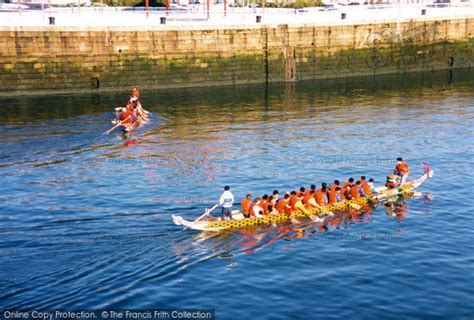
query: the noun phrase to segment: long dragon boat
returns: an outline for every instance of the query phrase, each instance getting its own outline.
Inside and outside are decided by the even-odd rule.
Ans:
[[[339,213],[348,211],[354,208],[359,208],[368,205],[376,205],[382,202],[386,202],[397,197],[409,195],[418,187],[428,179],[432,178],[434,174],[433,170],[426,164],[421,163],[422,167],[424,171],[423,175],[416,179],[408,182],[401,187],[389,188],[385,186],[380,186],[376,188],[378,194],[368,197],[362,197],[357,199],[329,204],[322,207],[309,209],[310,213],[306,214],[300,211],[293,212],[292,215],[297,218],[307,218],[311,215],[315,216],[324,221],[325,218],[333,213]],[[245,218],[239,210],[234,210],[232,214],[233,220],[225,220],[223,221],[219,219],[210,221],[189,221],[180,216],[172,215],[173,222],[177,225],[181,225],[186,228],[203,231],[216,232],[255,226],[264,226],[279,223],[291,222],[291,217],[285,213],[274,214],[262,217]]]

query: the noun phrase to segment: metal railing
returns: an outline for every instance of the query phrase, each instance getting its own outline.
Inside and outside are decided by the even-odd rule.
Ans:
[[[474,17],[474,6],[471,4],[463,6],[412,5],[356,6],[338,6],[330,10],[323,8],[301,8],[293,9],[271,8],[254,8],[250,7],[238,8],[228,7],[224,10],[223,4],[212,4],[208,10],[204,5],[174,6],[168,11],[164,8],[150,8],[147,15],[144,8],[118,7],[91,7],[45,8],[33,10],[23,9],[0,12],[0,25],[9,26],[45,26],[49,25],[68,26],[119,26],[186,25],[192,24],[205,25],[236,25],[298,23],[348,23],[387,20],[423,18],[464,16],[469,15]]]

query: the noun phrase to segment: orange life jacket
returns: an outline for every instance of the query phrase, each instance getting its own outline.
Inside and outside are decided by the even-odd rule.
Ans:
[[[268,207],[271,203],[269,201],[265,200],[262,199],[261,202],[261,206],[263,209],[264,216],[265,215],[269,215]]]
[[[410,172],[410,170],[408,164],[406,162],[402,162],[402,163],[397,164],[396,169],[401,175],[404,175]]]
[[[321,188],[317,190],[315,195],[315,199],[318,204],[318,205],[323,206],[321,205],[326,205],[326,200],[325,196],[327,195],[327,191],[325,192],[322,191],[322,188]]]
[[[371,192],[371,187],[367,182],[363,182],[361,186],[364,192],[367,196],[372,196],[373,194],[372,190]]]
[[[338,187],[340,187],[340,185],[336,185],[334,182],[330,187],[330,191],[336,191],[334,190]]]
[[[242,212],[248,214],[250,212],[251,200],[249,200],[245,198],[241,201],[242,211]]]
[[[360,185],[355,185],[351,187],[350,192],[351,197],[354,199],[360,198],[359,189],[360,189]]]
[[[292,195],[291,197],[290,195],[289,204],[291,208],[292,208],[295,203],[296,203],[297,199],[297,195]]]
[[[286,205],[288,204],[289,200],[290,199],[286,199],[282,198],[283,199],[280,199],[276,205],[276,208],[279,213],[285,213],[286,209]]]
[[[347,200],[344,194],[344,193],[347,189],[348,188],[344,187],[343,188],[342,187],[340,191],[339,191],[342,202],[343,201]]]
[[[255,206],[256,207],[258,207],[261,214],[262,213],[263,215],[263,208],[261,206],[261,201],[257,201],[259,202],[253,202],[250,206],[250,211],[249,213],[251,217],[256,217],[254,213]]]
[[[304,197],[302,202],[305,206],[308,202],[309,200],[310,199],[314,196],[309,193],[306,193]]]
[[[134,111],[129,110],[125,110],[120,114],[120,118],[119,118],[122,122],[124,124],[128,124],[132,122],[133,112]]]
[[[337,195],[338,192],[334,189],[329,192],[329,197],[328,195],[329,203],[332,204],[338,202]]]

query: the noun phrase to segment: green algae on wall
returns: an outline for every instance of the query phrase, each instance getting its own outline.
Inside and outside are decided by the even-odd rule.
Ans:
[[[31,30],[27,28],[0,28],[0,94],[6,95],[31,93],[84,92],[128,89],[136,85],[148,88],[160,88],[285,81],[296,81],[306,79],[332,78],[457,68],[470,68],[474,62],[473,18],[452,20],[413,21],[332,26],[300,25],[287,25],[250,27],[246,28],[174,30],[169,28],[140,31],[104,28],[82,30],[76,29],[47,28]]]

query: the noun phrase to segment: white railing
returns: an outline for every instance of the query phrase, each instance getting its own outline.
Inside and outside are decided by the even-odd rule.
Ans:
[[[204,5],[198,5],[183,7],[174,7],[167,12],[165,8],[150,8],[147,15],[144,8],[114,7],[88,7],[48,8],[41,10],[16,10],[0,12],[0,26],[47,26],[51,25],[60,26],[140,26],[209,25],[213,26],[226,25],[292,24],[309,23],[327,24],[346,23],[387,20],[421,19],[439,17],[474,16],[474,6],[457,6],[449,5],[441,7],[422,5],[393,5],[380,7],[376,6],[338,6],[334,9],[329,10],[322,8],[280,9],[274,8],[233,8],[227,7],[225,11],[222,4],[213,4],[208,11]]]

